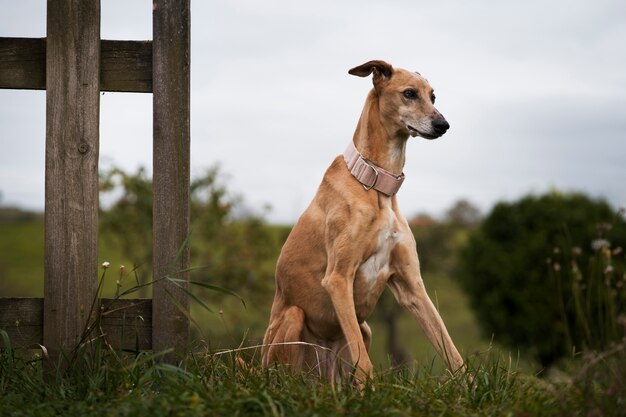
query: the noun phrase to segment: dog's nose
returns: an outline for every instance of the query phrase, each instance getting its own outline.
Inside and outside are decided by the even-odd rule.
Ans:
[[[449,128],[450,126],[448,122],[445,119],[442,118],[438,119],[434,119],[432,122],[432,127],[434,131],[438,134],[442,134],[446,132]]]

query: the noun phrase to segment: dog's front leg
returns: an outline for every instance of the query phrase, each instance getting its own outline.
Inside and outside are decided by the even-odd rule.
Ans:
[[[429,297],[424,286],[419,269],[419,263],[414,243],[410,245],[401,245],[396,248],[393,255],[396,260],[396,269],[397,273],[392,276],[388,283],[390,289],[399,303],[408,310],[416,320],[431,343],[445,362],[449,370],[453,373],[464,366],[464,361],[454,344],[439,313]]]
[[[347,342],[347,347],[349,351],[351,360],[356,367],[355,377],[359,385],[362,386],[367,378],[372,375],[373,367],[367,352],[366,347],[356,314],[353,293],[353,289],[354,273],[350,274],[343,274],[337,271],[332,271],[322,280],[322,284],[330,296],[336,315]]]

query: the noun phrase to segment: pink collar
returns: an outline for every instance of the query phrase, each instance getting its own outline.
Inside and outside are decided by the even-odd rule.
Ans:
[[[397,193],[405,178],[404,173],[397,176],[386,170],[377,166],[363,157],[356,148],[352,141],[351,141],[348,147],[345,151],[343,155],[348,169],[351,173],[363,186],[367,190],[374,189],[388,196],[392,196]]]

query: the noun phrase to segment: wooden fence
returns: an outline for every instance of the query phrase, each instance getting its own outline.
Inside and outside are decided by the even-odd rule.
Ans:
[[[0,329],[7,331],[14,346],[25,348],[44,345],[52,359],[72,350],[79,342],[96,295],[98,275],[98,179],[100,91],[153,93],[153,274],[155,281],[152,300],[99,300],[108,312],[103,318],[102,328],[113,347],[180,351],[186,347],[189,333],[188,300],[186,291],[166,280],[156,279],[187,268],[189,255],[187,249],[177,256],[188,235],[189,222],[190,98],[190,0],[153,0],[153,41],[109,41],[100,39],[100,0],[47,0],[47,35],[45,39],[0,38],[0,89],[46,89],[45,213],[44,298],[0,298]],[[175,277],[187,281],[187,273],[181,272]]]

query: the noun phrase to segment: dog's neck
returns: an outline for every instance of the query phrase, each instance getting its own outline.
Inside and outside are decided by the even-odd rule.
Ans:
[[[354,134],[353,141],[358,151],[367,159],[388,171],[398,176],[402,173],[405,162],[405,152],[408,134],[396,132],[390,132],[388,127],[383,124],[381,119],[378,99],[378,95],[373,88],[368,95],[361,115]]]

